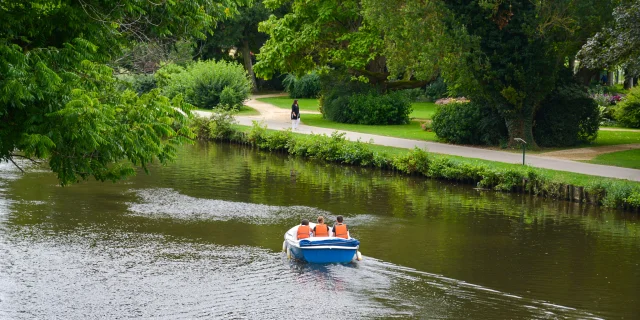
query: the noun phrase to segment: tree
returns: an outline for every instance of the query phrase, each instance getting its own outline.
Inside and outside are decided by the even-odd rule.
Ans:
[[[447,81],[447,85],[468,97],[496,109],[504,119],[509,131],[510,142],[517,137],[524,139],[536,146],[532,133],[533,121],[540,104],[556,85],[556,74],[568,61],[572,61],[578,49],[606,18],[606,10],[612,7],[609,0],[587,0],[578,2],[569,0],[539,1],[469,0],[453,0],[449,1],[363,0],[365,18],[378,26],[385,39],[384,50],[390,70],[395,74],[410,73],[422,79],[439,71]],[[597,26],[581,26],[590,22]]]
[[[270,37],[261,49],[255,69],[258,74],[266,78],[272,77],[276,72],[291,73],[300,76],[314,70],[338,69],[346,72],[385,91],[405,88],[422,87],[434,79],[418,80],[410,74],[402,79],[391,78],[387,66],[388,61],[383,53],[384,35],[375,24],[364,19],[361,0],[348,0],[344,1],[330,0],[307,1],[301,0],[273,0],[264,3],[266,7],[273,8],[291,4],[291,11],[280,18],[273,16],[260,24],[259,30],[268,34]]]
[[[240,0],[226,0],[218,3],[202,0],[156,2],[147,0],[124,0],[117,2],[98,0],[26,0],[24,1],[0,1],[0,160],[15,162],[16,157],[47,159],[50,167],[57,175],[62,185],[94,176],[98,180],[118,180],[134,173],[134,166],[144,167],[156,159],[163,163],[174,158],[174,146],[194,136],[185,125],[189,115],[189,106],[178,97],[172,100],[160,96],[157,91],[139,97],[132,91],[117,91],[113,71],[105,64],[136,42],[167,37],[201,37],[222,16],[232,14]]]
[[[253,69],[254,54],[258,52],[267,39],[267,35],[258,31],[258,24],[263,21],[267,20],[271,14],[282,15],[282,11],[277,8],[273,11],[265,7],[261,0],[257,0],[250,6],[240,8],[238,14],[220,21],[212,33],[206,39],[199,42],[199,53],[202,58],[209,59],[223,59],[228,60],[230,57],[229,52],[233,49],[239,50],[241,55],[243,64],[252,81],[254,91],[257,90],[256,78]]]
[[[585,66],[593,68],[608,68],[620,65],[628,76],[635,77],[640,76],[640,0],[634,0],[632,1],[624,1],[613,11],[613,23],[604,27],[589,40],[581,49],[579,53],[579,57],[581,61]]]

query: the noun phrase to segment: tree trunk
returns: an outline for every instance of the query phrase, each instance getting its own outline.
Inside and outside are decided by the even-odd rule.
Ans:
[[[634,78],[627,75],[626,74],[624,84],[624,88],[628,90],[629,89],[633,88],[634,84]]]
[[[253,71],[253,68],[251,54],[249,48],[249,44],[247,40],[244,40],[243,43],[242,48],[242,52],[244,63],[245,68],[247,72],[250,77],[252,84],[252,90],[254,93],[257,92],[257,84],[255,75]]]
[[[608,71],[607,74],[607,86],[613,86],[614,84],[614,75],[613,71]]]
[[[538,147],[534,139],[533,134],[533,112],[527,115],[519,114],[511,118],[506,118],[506,125],[508,130],[509,136],[509,140],[508,145],[511,147],[521,147],[521,142],[515,140],[517,137],[525,141],[527,145],[527,149],[537,149]]]

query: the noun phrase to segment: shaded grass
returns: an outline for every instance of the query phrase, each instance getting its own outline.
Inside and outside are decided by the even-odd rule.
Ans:
[[[636,169],[640,169],[640,149],[636,149],[632,150],[628,150],[600,155],[593,159],[586,162],[597,164],[608,165]]]
[[[411,114],[410,113],[410,118],[421,119],[431,119],[435,113],[437,106],[434,102],[414,102],[412,104],[413,110]]]

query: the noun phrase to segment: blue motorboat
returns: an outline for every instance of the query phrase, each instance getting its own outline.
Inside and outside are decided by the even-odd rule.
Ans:
[[[311,263],[318,263],[322,264],[331,263],[348,263],[355,259],[359,260],[363,259],[358,249],[359,249],[359,240],[351,238],[346,239],[331,236],[329,237],[314,237],[297,240],[297,233],[298,225],[286,231],[284,238],[283,249],[287,254],[287,257]],[[310,228],[313,229],[316,225],[310,222]]]

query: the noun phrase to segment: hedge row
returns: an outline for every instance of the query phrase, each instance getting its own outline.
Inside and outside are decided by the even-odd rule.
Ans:
[[[507,192],[523,192],[561,199],[569,199],[595,203],[609,207],[637,210],[640,208],[640,187],[629,183],[613,181],[597,182],[588,186],[575,187],[548,177],[539,169],[528,167],[504,169],[494,168],[482,163],[474,164],[432,154],[417,148],[399,156],[391,156],[373,151],[370,144],[359,141],[354,142],[346,140],[343,133],[334,132],[331,136],[313,134],[305,136],[295,135],[290,131],[268,131],[266,127],[254,121],[252,128],[247,132],[240,131],[231,124],[232,118],[227,114],[215,114],[209,120],[201,118],[194,121],[193,125],[199,139],[236,142],[251,145],[264,150],[284,152],[288,154],[344,164],[395,170],[408,174],[416,174],[431,178],[471,183],[479,187]],[[581,190],[585,196],[574,196],[574,190]]]

